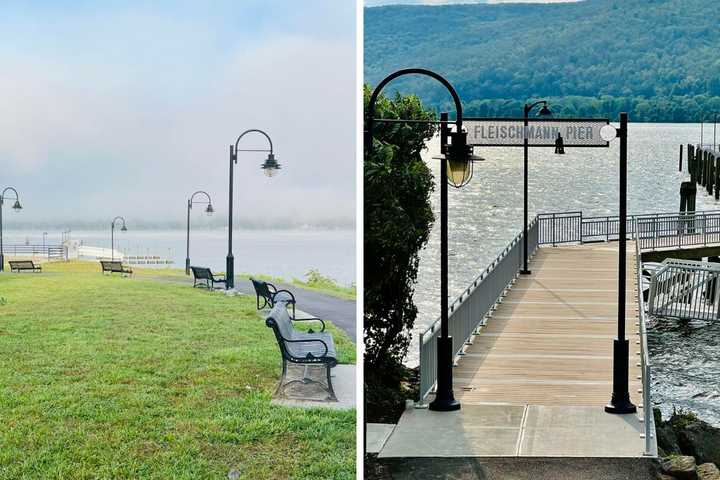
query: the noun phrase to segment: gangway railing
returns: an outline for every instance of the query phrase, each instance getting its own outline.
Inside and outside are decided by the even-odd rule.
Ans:
[[[454,358],[461,354],[464,348],[506,291],[516,279],[523,264],[523,234],[519,233],[490,265],[467,287],[463,293],[449,305],[449,333],[453,340],[453,354]],[[420,380],[419,401],[421,405],[435,387],[437,379],[437,339],[440,334],[440,318],[420,334],[419,340]],[[532,257],[538,246],[538,223],[536,218],[528,226],[528,254]]]
[[[717,320],[720,316],[718,305],[720,301],[720,265],[714,263],[673,259],[666,259],[661,266],[652,274],[648,298],[648,314],[658,317],[668,317],[689,320]]]

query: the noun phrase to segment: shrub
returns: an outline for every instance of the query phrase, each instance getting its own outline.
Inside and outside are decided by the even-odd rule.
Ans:
[[[433,174],[420,156],[426,141],[434,136],[437,127],[433,124],[416,124],[376,122],[374,130],[374,150],[372,155],[364,154],[364,318],[365,362],[370,370],[398,368],[407,353],[411,331],[418,313],[412,297],[417,276],[420,250],[426,245],[434,219],[429,196],[434,188]],[[417,97],[397,94],[393,99],[380,95],[376,105],[375,118],[434,120],[435,114],[424,107]],[[370,87],[365,85],[365,108],[371,94]],[[388,375],[388,382],[394,383],[395,375]]]

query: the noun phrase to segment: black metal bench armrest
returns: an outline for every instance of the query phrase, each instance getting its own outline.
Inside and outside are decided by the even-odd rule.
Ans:
[[[288,343],[305,343],[314,342],[322,344],[326,351],[319,357],[313,357],[316,358],[322,358],[326,357],[329,351],[328,346],[323,340],[317,339],[304,339],[294,340],[286,339],[281,336],[282,341]],[[313,354],[308,354],[309,357]]]
[[[326,324],[325,324],[324,320],[316,317],[307,317],[303,318],[292,318],[291,320],[295,322],[296,321],[319,321],[322,325],[322,330],[320,330],[320,332],[324,332],[326,328]]]
[[[280,289],[282,290],[277,290],[274,292],[273,293],[273,298],[279,294],[282,293],[287,293],[291,298],[290,302],[295,303],[296,303],[296,300],[293,293],[288,290],[284,289]]]
[[[269,282],[264,282],[270,292],[273,296],[278,292],[277,287],[273,284]]]

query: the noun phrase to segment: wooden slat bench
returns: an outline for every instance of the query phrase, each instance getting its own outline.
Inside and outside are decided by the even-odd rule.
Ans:
[[[331,369],[337,366],[337,351],[331,334],[324,331],[325,327],[323,322],[323,329],[319,332],[304,332],[297,330],[293,327],[293,321],[288,312],[286,302],[277,301],[271,310],[266,320],[266,325],[273,329],[282,357],[282,374],[275,395],[282,394],[286,387],[294,383],[318,383],[328,394],[328,401],[338,401],[333,388],[331,378]],[[325,386],[306,377],[301,380],[294,380],[285,384],[288,363],[307,365],[320,365],[326,368],[327,385]]]
[[[101,260],[102,273],[108,273],[111,275],[114,273],[119,273],[122,275],[132,275],[133,271],[130,267],[124,266],[121,261],[113,261]]]
[[[193,272],[194,282],[193,287],[202,287],[214,290],[216,283],[226,285],[226,280],[224,276],[213,274],[210,268],[191,266],[192,274]]]
[[[19,261],[8,261],[12,273],[13,272],[19,273],[22,271],[26,271],[33,272],[37,273],[42,271],[41,264],[36,264],[31,260],[21,260]]]

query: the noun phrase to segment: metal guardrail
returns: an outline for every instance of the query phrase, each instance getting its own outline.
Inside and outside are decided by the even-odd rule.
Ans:
[[[449,333],[453,340],[453,357],[460,355],[470,339],[476,333],[505,291],[516,280],[523,263],[523,234],[519,233],[501,253],[465,290],[461,295],[449,305]],[[419,339],[420,383],[419,402],[422,403],[435,386],[437,379],[437,339],[440,334],[440,321],[439,319],[421,333]],[[538,223],[536,218],[528,225],[528,254],[532,257],[538,246]]]
[[[63,260],[66,259],[66,251],[64,246],[60,245],[26,245],[3,245],[3,253],[7,256],[28,256],[45,257],[49,259]]]
[[[649,355],[643,291],[643,270],[641,256],[641,251],[639,242],[635,241],[636,253],[636,269],[638,290],[637,295],[638,299],[639,325],[640,360],[642,387],[642,394],[643,400],[641,421],[643,422],[644,430],[645,450],[644,455],[649,456],[655,456],[655,447],[654,434],[655,430],[654,419],[651,397],[651,364]]]
[[[720,211],[700,211],[698,212],[645,214],[628,216],[627,231],[628,238],[638,240],[641,251],[650,251],[666,248],[676,248],[688,246],[700,246],[712,244],[720,244]],[[554,245],[566,243],[577,243],[619,240],[619,218],[615,216],[603,216],[585,217],[582,212],[544,213],[537,216],[540,232],[539,245]]]
[[[650,289],[648,297],[648,314],[660,317],[670,317],[690,320],[694,319],[703,320],[717,320],[720,316],[720,265],[711,263],[686,260],[666,259],[661,267],[654,272],[651,278]]]

